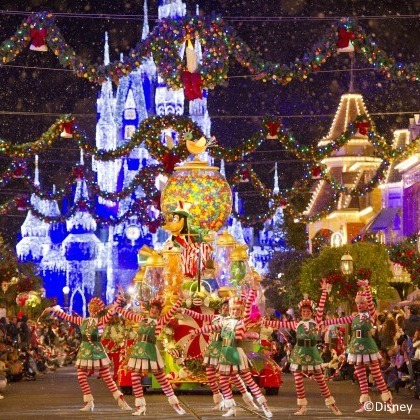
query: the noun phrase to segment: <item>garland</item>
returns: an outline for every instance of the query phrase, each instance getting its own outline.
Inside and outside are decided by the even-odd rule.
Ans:
[[[357,132],[367,135],[367,140],[375,147],[375,151],[378,157],[389,160],[398,159],[403,159],[415,151],[420,142],[420,136],[403,148],[393,149],[390,142],[377,134],[372,120],[365,114],[356,117],[354,121],[348,124],[348,129],[338,138],[333,140],[325,146],[308,146],[297,143],[293,133],[285,129],[278,117],[268,116],[263,118],[261,129],[249,138],[242,141],[240,146],[232,148],[225,148],[217,144],[212,150],[212,154],[215,158],[222,159],[228,162],[236,161],[253,152],[262,144],[267,141],[276,141],[298,158],[315,164],[347,144]],[[143,120],[128,142],[124,145],[113,150],[99,149],[92,145],[84,134],[75,126],[72,130],[73,141],[88,154],[92,156],[99,161],[112,161],[118,158],[128,157],[133,150],[144,142],[152,156],[164,165],[167,156],[173,156],[181,161],[187,158],[189,154],[185,145],[185,139],[198,139],[204,135],[201,130],[189,117],[170,115],[168,116],[155,116]],[[37,140],[19,145],[5,140],[0,140],[0,154],[5,154],[10,157],[23,159],[49,149],[60,136],[64,126],[75,122],[71,115],[63,115]],[[178,144],[171,148],[161,142],[162,131],[172,129],[178,133]]]
[[[216,145],[213,154],[228,161],[236,161],[245,154],[251,153],[265,141],[277,141],[299,158],[308,162],[308,170],[298,184],[281,194],[274,194],[271,189],[265,187],[249,164],[240,164],[230,181],[232,188],[243,182],[251,182],[255,189],[265,198],[273,201],[274,205],[263,214],[242,216],[234,211],[234,215],[246,225],[252,225],[271,219],[277,207],[286,205],[287,197],[287,211],[298,221],[309,223],[319,220],[333,211],[340,194],[355,196],[364,195],[376,187],[384,178],[391,161],[395,159],[404,159],[415,151],[418,146],[420,137],[403,148],[395,149],[390,146],[388,141],[376,133],[373,123],[367,115],[359,115],[348,127],[345,133],[325,146],[302,146],[298,144],[291,133],[284,129],[278,117],[267,117],[263,119],[263,127],[237,148],[229,149]],[[91,146],[85,136],[77,128],[72,129],[73,138],[81,148],[98,160],[107,161],[129,155],[134,148],[140,146],[144,142],[151,155],[159,161],[159,165],[141,169],[129,184],[120,192],[110,192],[102,191],[97,183],[91,180],[86,181],[94,194],[110,201],[118,201],[128,197],[140,186],[149,198],[147,205],[143,202],[130,206],[128,211],[121,217],[109,220],[95,216],[99,223],[116,224],[134,215],[138,210],[152,204],[159,194],[154,185],[154,180],[158,173],[171,173],[176,163],[187,158],[188,152],[185,143],[186,139],[200,138],[203,134],[199,127],[187,117],[170,115],[162,117],[152,117],[144,120],[127,144],[111,151]],[[327,171],[325,166],[318,162],[346,144],[357,131],[366,136],[382,161],[372,178],[368,182],[349,188],[339,182]],[[21,158],[46,150],[53,145],[65,126],[73,125],[74,119],[69,115],[63,115],[37,140],[20,146],[0,139],[0,151],[14,158]],[[294,203],[311,184],[312,177],[315,173],[320,180],[330,183],[334,192],[331,200],[322,211],[310,217],[301,214],[295,207]],[[26,171],[25,163],[16,159],[0,177],[0,186],[9,182],[12,176],[22,178],[32,193],[42,199],[51,200],[62,198],[70,192],[72,183],[82,169],[77,167],[73,171],[72,175],[67,179],[65,187],[54,193],[43,193],[38,186],[33,183]],[[179,143],[171,148],[161,142],[161,132],[172,128],[178,133]],[[62,221],[78,209],[75,205],[68,214],[55,218],[43,215],[32,206],[33,212],[46,222],[51,223]],[[92,205],[82,204],[82,210],[87,210],[93,214]],[[12,207],[8,204],[1,211]]]
[[[76,76],[98,84],[110,79],[118,83],[119,79],[133,71],[141,65],[144,58],[153,56],[159,73],[167,85],[173,88],[183,88],[182,72],[186,69],[179,54],[180,49],[187,40],[197,39],[203,48],[202,62],[197,70],[201,80],[202,87],[212,89],[218,85],[224,85],[228,74],[230,57],[234,58],[259,80],[285,85],[294,80],[304,80],[314,73],[337,52],[337,46],[343,46],[343,36],[350,33],[352,37],[344,36],[348,43],[351,38],[355,49],[360,55],[362,60],[387,77],[397,80],[419,81],[420,77],[420,65],[416,63],[404,65],[380,49],[371,35],[367,35],[362,27],[349,20],[344,20],[332,26],[320,41],[316,43],[310,51],[304,54],[302,59],[295,59],[292,65],[283,65],[264,60],[256,53],[237,35],[235,30],[223,21],[221,17],[205,18],[190,16],[175,20],[169,19],[161,19],[146,39],[139,42],[131,52],[126,62],[115,61],[107,65],[93,65],[78,55],[65,41],[55,22],[54,14],[43,12],[32,15],[24,20],[13,36],[0,44],[0,62],[7,63],[13,61],[31,42],[37,46],[47,45],[58,58],[61,65],[72,70]]]
[[[420,234],[415,234],[405,239],[407,240],[403,242],[392,244],[388,249],[389,257],[392,262],[397,263],[404,267],[410,275],[412,283],[418,287],[420,284],[420,254],[417,248],[417,243],[420,239],[419,238]]]

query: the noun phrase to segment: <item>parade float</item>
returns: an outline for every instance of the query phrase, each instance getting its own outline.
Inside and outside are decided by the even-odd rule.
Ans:
[[[199,155],[205,152],[207,145],[204,137],[195,142],[185,133],[183,139],[188,150],[195,157],[174,168],[174,174],[168,179],[161,196],[161,207],[165,220],[162,227],[171,234],[160,250],[144,246],[139,251],[139,270],[134,278],[130,298],[130,304],[133,310],[145,311],[150,300],[157,295],[161,295],[165,303],[164,311],[168,310],[179,297],[183,296],[183,306],[199,313],[208,314],[216,313],[223,299],[246,293],[252,276],[260,281],[259,275],[250,265],[246,245],[237,244],[227,230],[217,233],[224,225],[230,215],[232,207],[232,196],[230,186],[218,169],[199,159]],[[160,343],[168,374],[173,385],[181,389],[190,390],[204,387],[207,381],[202,363],[202,355],[208,347],[208,336],[199,334],[192,336],[191,331],[204,326],[203,322],[184,314],[179,314],[167,324],[160,337]],[[260,285],[260,289],[252,306],[251,318],[253,323],[249,327],[247,342],[247,352],[255,368],[255,378],[260,386],[266,388],[266,392],[276,393],[281,385],[280,368],[271,358],[271,331],[262,331],[257,324],[264,311],[264,296]],[[129,375],[122,369],[120,385],[126,387],[129,382]],[[143,379],[143,385],[158,388],[159,384],[147,377]]]

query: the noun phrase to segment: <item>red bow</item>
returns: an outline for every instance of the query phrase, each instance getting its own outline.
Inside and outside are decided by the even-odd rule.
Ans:
[[[349,44],[350,40],[354,40],[355,38],[355,33],[351,31],[348,31],[343,27],[339,29],[338,36],[337,47],[340,48],[346,48]]]
[[[170,174],[174,171],[174,167],[176,163],[180,162],[179,156],[168,153],[165,153],[165,154],[162,159],[162,162],[164,167],[164,171],[165,173]]]
[[[250,174],[250,173],[249,169],[245,169],[241,171],[240,172],[240,182],[249,182]]]
[[[182,71],[182,79],[184,86],[184,90],[186,98],[191,101],[195,99],[202,99],[202,93],[201,89],[202,83],[201,75],[197,73],[192,73],[188,71]]]
[[[368,131],[370,125],[369,122],[358,122],[356,123],[359,133],[362,135],[367,135],[367,131]]]
[[[320,177],[322,173],[322,169],[321,166],[316,166],[311,169],[312,175],[315,179],[316,178]]]
[[[278,122],[274,121],[271,121],[266,123],[266,127],[268,128],[270,138],[271,137],[277,137],[277,135],[280,125]]]
[[[15,178],[22,178],[24,176],[26,168],[25,166],[18,166],[14,169],[13,176]]]
[[[18,198],[16,201],[17,210],[22,211],[26,210],[27,204],[27,200],[24,198]]]
[[[71,122],[62,122],[61,125],[62,129],[68,134],[73,134],[74,128],[74,121],[69,121]]]
[[[84,168],[81,166],[76,166],[78,167],[74,167],[72,171],[72,175],[76,180],[80,180],[84,178]]]
[[[40,47],[46,44],[45,41],[45,37],[46,39],[47,32],[46,28],[41,28],[43,29],[31,29],[30,32],[31,43],[36,47]]]

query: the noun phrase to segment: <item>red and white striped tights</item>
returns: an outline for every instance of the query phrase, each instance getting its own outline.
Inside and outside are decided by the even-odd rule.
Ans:
[[[110,371],[109,367],[105,366],[100,368],[99,372],[99,376],[104,380],[109,390],[113,393],[119,390],[116,384],[113,380]],[[81,369],[77,369],[77,372],[79,384],[82,391],[83,395],[87,395],[91,394],[90,387],[87,380],[88,371]]]
[[[156,379],[160,385],[163,391],[168,398],[174,395],[174,391],[164,373],[161,369],[157,372],[153,373]],[[143,388],[141,384],[141,374],[138,372],[132,371],[131,374],[133,388],[133,392],[136,398],[140,398],[143,397]]]
[[[232,391],[230,385],[230,379],[232,379],[236,386],[238,386],[236,381],[242,379],[245,384],[250,388],[252,395],[256,398],[262,397],[262,393],[260,389],[252,378],[251,374],[248,370],[248,372],[242,372],[238,375],[230,375],[220,374],[220,386],[224,399],[229,399],[233,398]],[[246,387],[245,390],[246,393]]]
[[[314,372],[314,377],[317,383],[322,397],[327,398],[331,396],[329,389],[326,383],[325,378],[322,372],[318,371],[319,372]],[[295,387],[298,399],[304,399],[306,396],[303,380],[304,376],[302,372],[294,372]]]
[[[381,393],[384,393],[388,391],[388,389],[381,373],[380,369],[379,362],[374,362],[369,365],[369,367],[375,382]],[[366,365],[355,365],[355,374],[359,382],[359,386],[361,394],[368,394],[368,384],[366,370]]]
[[[206,366],[206,375],[211,389],[213,394],[218,394],[219,392],[219,387],[216,376],[216,368],[213,366]],[[236,387],[241,394],[246,394],[247,390],[244,383],[238,374],[235,375],[231,377],[231,378]]]

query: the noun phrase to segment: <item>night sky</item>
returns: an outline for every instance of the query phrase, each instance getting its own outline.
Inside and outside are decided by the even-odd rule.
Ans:
[[[202,1],[198,3],[203,14],[220,13],[254,51],[258,51],[266,59],[282,64],[288,64],[305,53],[330,27],[330,17],[357,17],[367,33],[376,34],[376,44],[403,63],[419,62],[420,1],[308,1],[300,0],[246,1]],[[229,78],[227,87],[219,87],[210,92],[208,105],[213,124],[212,133],[223,146],[236,145],[256,131],[260,125],[259,116],[270,114],[282,115],[284,124],[294,132],[299,143],[314,144],[327,133],[341,95],[349,90],[349,73],[344,70],[349,68],[348,54],[339,54],[328,61],[321,69],[330,71],[313,75],[303,82],[295,81],[284,87],[240,77]],[[63,70],[53,52],[41,53],[25,51],[11,64],[18,67],[1,66],[0,115],[0,138],[20,142],[35,141],[57,118],[56,113],[84,114],[77,117],[78,125],[94,140],[96,116],[95,107],[98,87]],[[355,72],[355,90],[363,94],[367,108],[381,134],[391,139],[393,129],[407,128],[409,116],[419,111],[419,87],[414,82],[392,81],[369,69]],[[58,17],[56,22],[68,44],[85,57],[96,63],[103,63],[103,33],[109,30],[111,61],[118,59],[121,52],[127,54],[141,37],[142,19],[84,18],[70,17]],[[85,14],[142,15],[143,1],[102,0],[92,1],[59,0],[53,1],[31,0],[23,1],[2,0],[0,8],[1,41],[11,36],[25,16],[4,13],[4,11],[46,11]],[[253,167],[267,186],[273,186],[273,169],[275,160],[281,162],[279,176],[280,188],[288,188],[300,175],[302,166],[279,145],[269,143],[247,159],[254,162]],[[71,143],[60,139],[59,146],[39,156],[42,164],[41,187],[50,188],[53,182],[60,186],[78,157],[78,152]],[[12,217],[0,216],[0,228],[13,242],[26,213],[16,213]],[[0,204],[24,189],[15,181],[0,191]],[[254,194],[244,192],[248,212],[259,211],[260,200]],[[149,0],[149,24],[151,29],[157,17],[157,1]],[[232,60],[229,76],[245,76],[250,74]],[[356,67],[364,69],[369,66],[356,57]],[[195,12],[195,2],[186,2],[188,12]],[[0,155],[0,167],[5,168],[10,161]],[[22,67],[40,67],[57,69],[53,70],[31,69]],[[11,115],[7,112],[30,113],[27,115]],[[234,167],[229,165],[226,172],[231,173]],[[399,18],[382,18],[391,15]],[[30,112],[48,114],[35,115]]]

